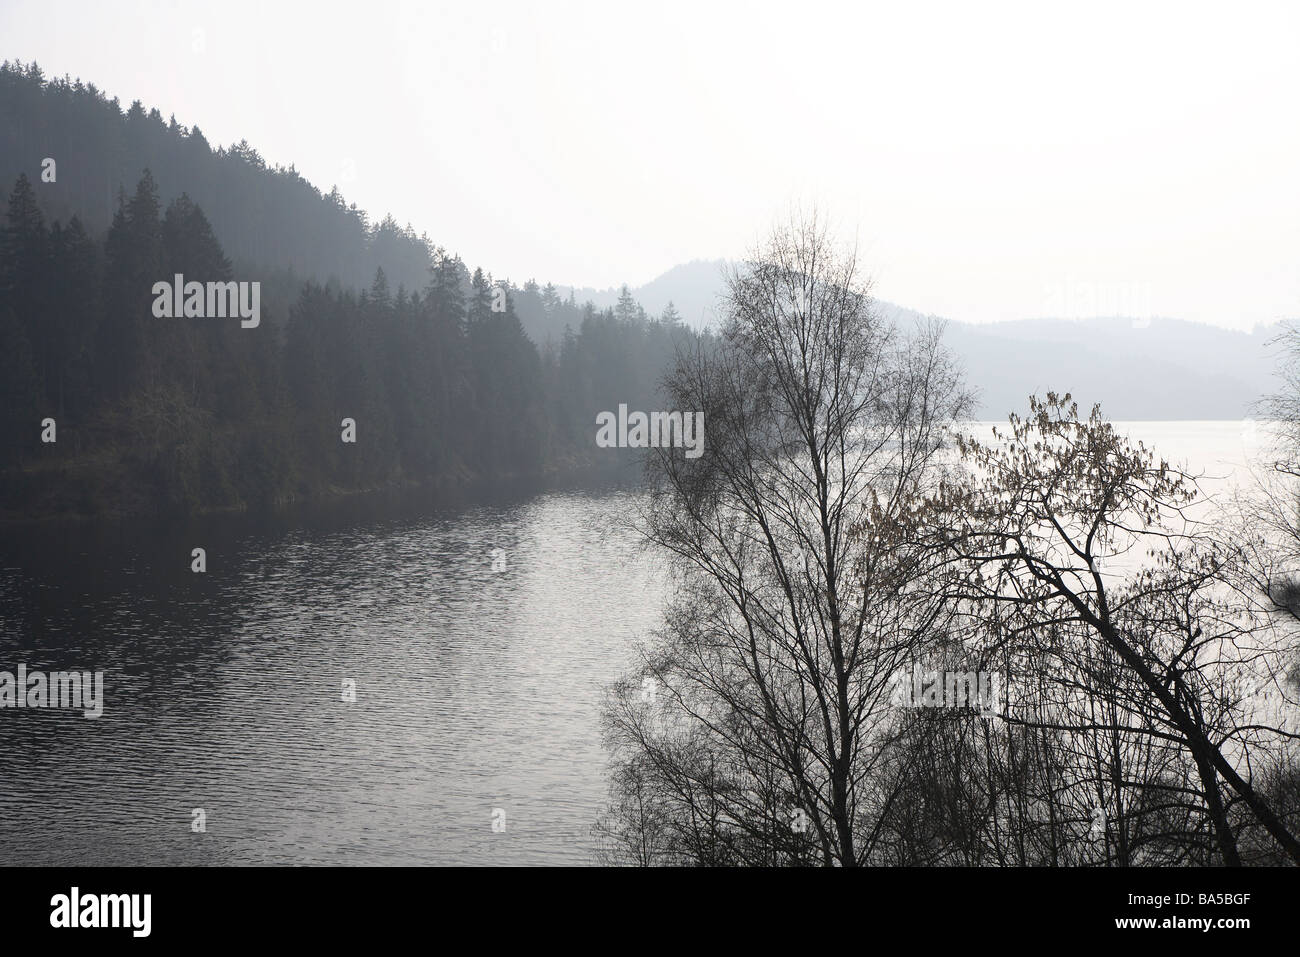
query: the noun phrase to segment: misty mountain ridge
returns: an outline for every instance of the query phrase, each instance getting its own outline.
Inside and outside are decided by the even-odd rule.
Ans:
[[[0,73],[0,177],[7,187],[21,172],[38,182],[40,156],[61,156],[58,182],[42,183],[38,201],[48,220],[79,216],[89,236],[105,236],[123,193],[149,167],[164,205],[185,192],[210,216],[212,228],[241,275],[264,281],[263,302],[274,325],[287,315],[303,281],[333,281],[343,288],[367,289],[381,266],[392,289],[423,290],[437,251],[429,237],[387,215],[376,223],[335,189],[326,194],[289,167],[270,167],[246,141],[226,148],[210,146],[197,126],[187,128],[134,100],[126,111],[94,86],[65,78],[46,81],[37,65],[6,64]],[[979,417],[996,419],[1025,408],[1027,395],[1070,391],[1084,405],[1101,400],[1105,414],[1114,419],[1238,419],[1249,416],[1254,402],[1272,389],[1275,356],[1267,346],[1279,327],[1274,325],[1244,333],[1177,319],[1044,319],[978,324],[949,320],[948,341],[965,363],[968,380],[980,394]],[[703,328],[717,323],[725,260],[698,260],[676,266],[630,292],[651,317],[660,316],[671,300],[686,326]],[[557,287],[559,304],[546,305],[537,286],[511,284],[524,333],[542,350],[560,345],[566,327],[578,333],[588,299],[598,311],[616,306],[619,289]],[[880,300],[877,308],[896,320],[916,320],[923,313]],[[462,291],[469,293],[470,269],[460,267]]]
[[[1070,392],[1084,408],[1101,401],[1104,414],[1115,420],[1241,419],[1252,416],[1255,402],[1273,389],[1277,352],[1270,344],[1282,327],[1279,322],[1246,332],[1175,318],[1136,319],[1127,317],[1043,318],[983,323],[947,319],[946,342],[963,359],[969,383],[978,391],[977,418],[999,421],[1011,411],[1024,411],[1029,394]],[[629,291],[651,315],[659,315],[670,300],[687,324],[700,329],[717,323],[725,281],[726,260],[698,260],[674,266],[653,280]],[[561,287],[562,292],[602,308],[615,304],[621,290]],[[887,318],[905,324],[928,319],[925,313],[878,299],[874,305]]]

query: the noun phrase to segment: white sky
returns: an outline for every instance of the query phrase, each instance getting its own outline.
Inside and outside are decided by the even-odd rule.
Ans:
[[[334,183],[376,219],[387,212],[499,277],[601,287],[644,283],[680,261],[738,257],[791,203],[818,203],[860,247],[881,299],[972,322],[1052,315],[1166,315],[1244,328],[1300,313],[1300,4],[1016,4],[645,2],[300,3],[150,3],[4,0],[0,5],[0,56],[39,62],[49,75],[78,75],[128,104],[136,98],[225,145],[245,137],[271,162],[291,163],[326,192]]]

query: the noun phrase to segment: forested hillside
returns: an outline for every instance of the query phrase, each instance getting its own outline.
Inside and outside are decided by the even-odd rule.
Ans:
[[[0,241],[0,507],[7,516],[239,508],[405,484],[449,485],[500,478],[610,470],[630,457],[593,446],[597,411],[655,406],[655,387],[678,347],[693,337],[670,310],[651,318],[628,295],[604,311],[559,298],[553,286],[502,284],[388,217],[376,225],[337,194],[324,195],[290,169],[269,169],[248,144],[213,150],[200,134],[135,103],[125,112],[91,85],[65,80],[46,82],[37,67],[6,65],[0,69],[0,171],[13,182]],[[261,321],[248,328],[236,318],[161,318],[155,314],[153,286],[178,274],[199,282],[263,282]],[[343,441],[343,419],[355,420],[355,442]],[[41,176],[46,156],[58,162],[54,180]]]

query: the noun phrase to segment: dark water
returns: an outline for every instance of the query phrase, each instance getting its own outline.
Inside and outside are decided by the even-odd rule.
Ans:
[[[268,520],[239,517],[175,525],[139,523],[0,531],[0,670],[105,670],[106,712],[94,721],[72,711],[0,709],[0,861],[20,864],[431,863],[580,863],[590,860],[591,827],[605,800],[606,758],[599,739],[598,712],[605,689],[630,663],[632,644],[656,624],[666,591],[662,571],[620,524],[630,515],[631,493],[607,490],[509,495],[470,506],[358,503]],[[1260,436],[1251,422],[1125,423],[1122,430],[1207,473],[1210,486],[1232,487]],[[208,573],[191,573],[191,548],[207,548]],[[356,680],[357,702],[342,701],[342,681]],[[206,833],[190,829],[195,808],[206,812]],[[491,570],[495,548],[505,550],[506,570]],[[491,827],[497,809],[504,813],[505,830]]]
[[[434,508],[344,506],[305,519],[224,518],[179,525],[122,524],[0,531],[0,670],[105,670],[105,714],[94,720],[69,710],[0,709],[0,859],[12,864],[316,864],[581,863],[591,860],[591,827],[605,800],[605,763],[597,717],[604,690],[630,661],[632,643],[656,624],[664,592],[662,572],[619,524],[629,515],[629,492],[604,490],[508,497],[488,504]],[[192,547],[207,548],[207,574],[190,572]],[[343,701],[343,679],[356,680],[356,703]],[[492,550],[504,550],[505,571],[493,571]],[[197,808],[206,815],[206,833],[191,829]]]

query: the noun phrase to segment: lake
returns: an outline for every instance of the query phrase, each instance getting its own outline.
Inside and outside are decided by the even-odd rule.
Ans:
[[[292,517],[208,517],[176,525],[140,522],[5,529],[0,547],[0,670],[104,670],[106,702],[100,719],[58,709],[0,709],[0,859],[19,865],[268,864],[580,864],[591,860],[591,827],[606,802],[606,761],[597,720],[606,688],[631,664],[633,644],[655,627],[666,595],[665,569],[626,526],[636,495],[624,488],[501,494],[478,502],[419,506],[352,501]],[[1219,488],[1238,480],[1262,436],[1244,422],[1117,423],[1165,456],[1207,473]],[[194,547],[206,549],[207,572],[190,571]],[[344,700],[344,681],[355,681],[355,701]]]

